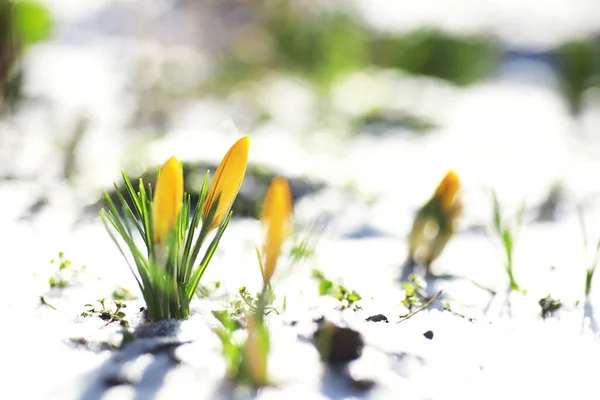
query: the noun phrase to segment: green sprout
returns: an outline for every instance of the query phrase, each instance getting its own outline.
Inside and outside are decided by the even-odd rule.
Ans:
[[[309,238],[300,239],[295,243],[290,251],[290,256],[292,263],[297,263],[302,261],[307,260],[313,257],[315,252],[314,247],[311,243]]]
[[[253,296],[244,285],[238,289],[239,299],[232,300],[229,305],[229,310],[228,314],[232,317],[243,316],[250,314],[256,314],[261,309],[265,316],[273,313],[280,314],[279,310],[271,305],[274,299],[274,295],[271,290],[268,289]]]
[[[209,174],[207,170],[198,201],[193,209],[191,196],[183,194],[183,165],[172,156],[160,169],[153,197],[151,185],[146,189],[143,180],[139,180],[139,190],[135,190],[127,175],[122,172],[129,202],[115,183],[120,211],[109,194],[105,193],[106,208],[101,211],[103,221],[113,240],[126,260],[139,286],[146,304],[146,314],[151,320],[184,319],[190,315],[190,304],[201,278],[207,267],[231,218],[231,207],[240,188],[246,169],[249,147],[249,137],[243,137],[231,147],[218,167],[209,190],[207,186]],[[208,246],[199,264],[195,263],[206,239],[215,229],[216,234]],[[136,240],[138,234],[143,243],[141,247]]]
[[[425,290],[426,288],[426,282],[420,277],[413,273],[409,277],[408,282],[402,282],[401,286],[404,291],[404,298],[401,302],[403,306],[407,308],[409,312],[412,312],[414,308],[420,307],[429,300]]]
[[[350,290],[340,284],[334,284],[334,282],[326,277],[323,272],[315,269],[312,272],[312,276],[318,281],[319,287],[319,295],[322,296],[330,295],[337,299],[340,303],[340,309],[347,309],[349,308],[355,311],[360,310],[361,306],[357,303],[363,298],[360,294],[354,290]]]
[[[57,308],[50,303],[48,301],[45,296],[41,295],[42,296],[39,296],[41,304],[49,307],[55,310],[57,310]]]
[[[499,235],[505,254],[505,270],[509,279],[510,290],[514,290],[524,292],[517,283],[515,279],[513,267],[513,253],[518,231],[522,223],[522,217],[525,207],[525,202],[523,202],[514,218],[512,225],[508,223],[504,220],[496,193],[492,190],[493,208],[493,219],[497,234]]]
[[[234,382],[258,388],[269,384],[266,368],[267,358],[270,346],[268,328],[257,314],[249,314],[246,326],[246,337],[241,340],[236,334],[240,326],[237,321],[226,313],[214,313],[223,325],[214,330],[222,342],[223,354],[226,364],[226,375]]]
[[[596,246],[594,256],[590,264],[586,270],[585,285],[585,289],[584,293],[586,298],[588,298],[591,292],[593,277],[597,266],[600,259],[600,239]],[[584,249],[587,255],[589,245],[586,230],[585,221],[582,208],[578,207],[577,212],[580,225],[582,230],[582,234],[584,243]]]
[[[57,287],[62,289],[70,285],[70,279],[77,274],[82,272],[86,269],[86,265],[82,266],[78,269],[73,267],[72,262],[65,257],[64,252],[60,251],[58,254],[58,259],[51,259],[49,264],[58,264],[58,268],[55,272],[49,279],[49,285],[53,288]]]
[[[115,300],[121,301],[126,300],[136,300],[137,296],[133,295],[130,290],[127,289],[121,286],[117,285],[116,289],[112,291],[112,299]]]
[[[126,308],[126,304],[120,301],[114,301],[114,309],[106,307],[106,299],[100,299],[96,301],[100,304],[101,308],[97,308],[92,304],[86,304],[85,307],[89,308],[80,315],[86,317],[97,316],[101,319],[106,322],[105,326],[106,326],[114,322],[118,322],[122,326],[126,328],[129,327],[129,322],[125,319],[126,315],[121,309]]]
[[[199,284],[196,289],[196,294],[198,298],[208,298],[216,291],[221,287],[221,281],[214,281],[216,282],[212,282],[209,284]]]
[[[292,247],[289,254],[292,265],[298,263],[311,259],[315,254],[316,243],[319,239],[327,224],[317,220],[312,225],[310,229],[307,233],[300,235],[301,234],[294,235]]]
[[[600,261],[600,239],[596,246],[596,250],[593,258],[590,264],[585,271],[585,297],[588,298],[592,290],[592,282],[598,261]],[[577,207],[577,216],[579,220],[579,226],[581,226],[581,230],[583,238],[583,247],[586,253],[588,252],[588,247],[589,247],[586,229],[585,224],[585,219],[583,214],[583,210],[581,207]]]
[[[553,315],[555,311],[559,310],[563,305],[563,304],[559,299],[555,299],[548,295],[546,297],[539,300],[538,303],[541,309],[541,318],[545,319]]]

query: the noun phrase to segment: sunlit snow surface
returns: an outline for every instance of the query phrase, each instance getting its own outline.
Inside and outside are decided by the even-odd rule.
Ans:
[[[417,138],[400,129],[383,136],[360,136],[350,139],[326,135],[330,132],[298,133],[309,124],[317,101],[305,87],[290,78],[275,76],[261,87],[257,97],[274,118],[252,134],[251,162],[271,167],[287,176],[318,178],[330,187],[296,203],[296,221],[304,233],[317,221],[329,221],[319,238],[314,259],[291,267],[284,259],[275,280],[280,300],[287,295],[287,311],[269,320],[273,339],[270,368],[276,386],[259,390],[257,397],[267,399],[376,398],[433,399],[596,398],[600,345],[594,319],[584,319],[582,299],[585,270],[594,254],[585,252],[575,206],[583,205],[591,248],[600,235],[597,178],[600,174],[597,117],[588,112],[579,125],[571,120],[553,85],[526,85],[506,76],[461,91],[431,80],[411,78],[394,73],[364,72],[338,82],[332,104],[341,115],[352,115],[378,104],[392,104],[436,119],[442,128]],[[109,297],[117,284],[137,292],[135,282],[99,220],[79,221],[72,211],[95,199],[100,188],[110,187],[122,167],[135,173],[174,154],[187,161],[206,160],[217,162],[238,135],[236,109],[213,100],[200,100],[179,109],[170,135],[140,150],[138,140],[122,131],[132,104],[124,88],[134,58],[126,41],[89,39],[92,43],[79,43],[65,32],[61,38],[35,48],[28,55],[28,94],[49,99],[56,105],[53,114],[31,105],[10,124],[2,124],[2,173],[27,179],[1,182],[4,279],[0,280],[0,312],[4,319],[1,399],[168,399],[193,395],[197,399],[249,397],[247,392],[234,391],[224,382],[225,367],[218,340],[211,330],[217,323],[209,311],[226,306],[222,300],[196,302],[194,316],[187,321],[144,326],[139,322],[140,301],[129,302],[126,311],[141,338],[121,351],[109,351],[101,344],[119,339],[118,328],[95,318],[82,318],[85,304]],[[499,292],[495,298],[465,279],[430,281],[429,294],[441,291],[456,313],[441,310],[440,303],[398,324],[402,294],[396,281],[406,256],[406,237],[414,212],[450,167],[461,175],[465,208],[460,231],[434,266],[434,272],[464,277]],[[594,2],[572,2],[504,2],[495,9],[467,0],[445,14],[411,2],[412,14],[388,12],[391,2],[354,2],[368,20],[381,27],[397,26],[394,17],[414,24],[431,21],[452,28],[454,24],[503,32],[530,7],[537,16],[530,35],[512,35],[542,47],[547,44],[536,31],[546,21],[561,21],[549,43],[591,28]],[[253,247],[262,241],[257,220],[233,220],[202,282],[223,281],[220,293],[233,295],[242,284],[255,293],[261,281]],[[362,358],[348,366],[354,375],[377,382],[369,392],[353,391],[344,376],[323,367],[309,339],[316,328],[313,319],[324,314],[362,331],[367,345]],[[502,254],[491,228],[490,188],[495,188],[508,211],[514,211],[525,198],[529,207],[516,245],[515,274],[528,295],[511,294],[511,314],[507,312]],[[74,188],[58,182],[62,139],[81,112],[91,118],[91,132],[80,147]],[[318,298],[316,282],[309,277],[314,267],[363,295],[362,311],[339,314],[332,303]],[[49,291],[48,279],[57,266],[48,263],[60,251],[85,271],[65,291]],[[556,181],[561,181],[566,193],[556,222],[534,222],[536,210]],[[89,2],[87,7],[64,1],[52,3],[59,20],[71,25],[92,16],[108,2]],[[566,304],[552,319],[541,320],[537,301],[550,294]],[[49,192],[48,205],[32,219],[25,218],[29,205],[43,192]],[[385,313],[390,323],[365,322],[366,316]],[[593,290],[588,317],[600,303]],[[58,310],[40,304],[41,294]],[[133,147],[138,150],[134,159],[126,156]],[[130,383],[108,387],[115,379]],[[364,93],[358,100],[347,93]],[[432,341],[422,335],[431,329]]]

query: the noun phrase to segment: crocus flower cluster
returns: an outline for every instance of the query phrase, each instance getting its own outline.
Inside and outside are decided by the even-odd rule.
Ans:
[[[109,232],[127,260],[145,299],[147,316],[155,320],[174,318],[182,319],[190,315],[189,305],[198,284],[215,251],[231,216],[230,210],[242,184],[247,165],[250,141],[248,137],[243,137],[232,146],[219,165],[209,189],[207,189],[208,172],[198,200],[192,211],[191,195],[184,195],[184,184],[182,163],[173,156],[160,168],[153,196],[151,186],[147,189],[140,178],[139,191],[135,190],[126,174],[122,173],[129,200],[124,196],[116,185],[118,199],[121,204],[121,213],[109,195],[105,194],[107,207],[101,214]],[[135,227],[145,243],[145,250],[137,247],[131,227]],[[206,239],[216,231],[199,264],[195,263]]]

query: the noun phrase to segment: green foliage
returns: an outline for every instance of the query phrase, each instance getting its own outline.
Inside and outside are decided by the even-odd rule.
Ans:
[[[292,247],[290,251],[290,258],[293,263],[297,263],[308,260],[313,257],[315,253],[315,249],[309,238],[303,238],[296,241]]]
[[[585,285],[585,289],[584,293],[586,298],[588,297],[591,291],[594,274],[599,261],[600,261],[600,239],[595,248],[594,256],[592,260],[586,270]],[[584,249],[587,254],[588,248],[588,240],[586,231],[585,220],[582,209],[578,207],[577,212],[579,221],[582,231],[584,245]]]
[[[40,302],[41,304],[49,307],[55,310],[57,310],[57,308],[50,303],[48,301],[44,295],[40,296]]]
[[[232,301],[228,310],[213,313],[223,325],[214,330],[221,340],[223,348],[223,355],[226,361],[228,378],[235,382],[257,388],[268,384],[267,371],[267,359],[270,347],[269,331],[265,323],[265,316],[273,312],[279,313],[272,305],[274,297],[269,281],[264,283],[262,292],[254,296],[250,294],[246,287],[241,287],[238,291],[241,299]],[[244,325],[246,336],[242,341],[236,331]],[[262,273],[262,264],[259,255],[259,264]]]
[[[57,269],[54,273],[49,279],[49,283],[50,287],[54,288],[56,287],[61,289],[67,287],[70,283],[72,278],[86,269],[86,265],[82,266],[78,269],[73,267],[71,260],[67,259],[62,251],[58,253],[58,259],[51,259],[49,264],[58,265]]]
[[[374,133],[378,133],[398,127],[406,127],[416,135],[423,135],[438,127],[434,121],[429,118],[397,109],[393,110],[384,107],[371,109],[363,115],[355,119],[352,123],[352,128],[355,133],[360,133],[365,131],[369,131]]]
[[[512,224],[505,222],[495,191],[492,191],[493,209],[493,219],[495,228],[503,247],[505,255],[505,270],[508,276],[511,290],[524,292],[517,283],[514,276],[513,265],[513,255],[514,247],[518,232],[522,222],[522,217],[525,207],[525,202],[523,202],[516,215]]]
[[[413,273],[409,277],[409,281],[400,283],[403,291],[404,291],[404,298],[401,302],[403,306],[407,308],[412,313],[414,309],[422,306],[429,299],[425,291],[426,287],[426,283],[423,278],[420,277]]]
[[[210,297],[213,293],[221,287],[221,281],[215,281],[217,282],[212,282],[209,284],[203,285],[205,284],[199,284],[196,289],[196,295],[200,298],[206,298]]]
[[[298,14],[285,2],[280,2],[281,7],[272,9],[267,15],[266,27],[274,41],[275,65],[296,72],[305,77],[319,87],[327,88],[335,79],[345,73],[362,68],[366,65],[366,31],[362,24],[351,15],[338,12],[304,16]]]
[[[561,77],[564,92],[572,114],[578,114],[581,110],[582,97],[587,89],[600,87],[600,46],[592,39],[583,39],[566,43],[557,50],[557,55],[562,71]]]
[[[312,272],[312,276],[318,281],[319,289],[319,295],[321,296],[330,295],[337,299],[340,303],[340,308],[345,309],[350,308],[355,311],[362,309],[358,303],[362,298],[360,294],[354,290],[350,290],[340,284],[336,284],[325,276],[321,271],[314,269]]]
[[[30,45],[47,39],[52,30],[52,19],[49,11],[42,3],[35,1],[14,1],[16,25],[21,41],[25,45]]]
[[[279,310],[271,305],[274,299],[274,296],[271,290],[266,290],[253,296],[244,285],[238,289],[239,298],[231,301],[228,308],[227,315],[232,318],[258,313],[261,308],[264,315],[268,315],[272,313],[279,314]]]
[[[269,38],[270,51],[264,52],[265,42],[261,41],[262,56],[247,57],[248,49],[238,55],[235,51],[226,58],[218,70],[221,78],[230,83],[241,82],[258,77],[264,70],[273,68],[292,72],[314,84],[316,88],[326,92],[337,79],[346,74],[372,66],[402,70],[413,74],[440,78],[458,85],[468,85],[488,76],[493,70],[498,58],[497,45],[492,38],[484,36],[451,35],[436,29],[426,28],[399,35],[381,34],[370,29],[356,16],[349,12],[337,11],[316,13],[298,11],[299,6],[289,1],[281,1],[276,4],[268,4],[258,10],[261,15],[259,25]]]
[[[223,347],[223,355],[226,362],[226,366],[227,374],[230,378],[235,380],[238,375],[239,375],[243,352],[243,344],[236,340],[234,333],[238,330],[239,326],[235,319],[232,318],[227,312],[213,313],[223,325],[215,330],[220,339]]]
[[[222,343],[223,353],[226,363],[227,376],[234,382],[257,388],[268,384],[266,366],[270,345],[268,329],[261,318],[256,318],[256,315],[249,315],[250,320],[246,327],[246,337],[242,339],[240,335],[237,334],[240,327],[237,321],[231,317],[228,313],[214,313],[223,325],[215,330]]]
[[[218,205],[218,200],[213,204],[206,220],[200,224],[201,217],[207,194],[208,171],[206,174],[199,199],[192,215],[190,195],[184,198],[182,210],[177,221],[174,233],[170,236],[166,247],[154,244],[151,219],[152,209],[152,190],[149,185],[147,191],[142,178],[139,182],[139,188],[137,193],[126,174],[122,171],[129,203],[115,183],[115,191],[121,206],[121,213],[107,192],[105,193],[106,209],[101,210],[102,219],[113,240],[126,260],[140,288],[147,306],[147,314],[151,320],[176,319],[184,319],[190,315],[190,302],[196,291],[197,286],[215,251],[231,217],[231,212],[218,230],[216,235],[207,248],[199,265],[195,266],[200,250],[207,236]],[[141,238],[145,247],[139,248],[135,240],[136,233]]]
[[[497,57],[494,40],[480,36],[451,36],[438,30],[428,28],[426,29],[419,29],[402,36],[372,36],[369,43],[371,61],[373,65],[388,68],[400,69],[416,75],[422,75],[440,78],[458,85],[466,85],[471,84],[487,76],[492,70]]]
[[[136,300],[137,296],[133,295],[130,290],[120,286],[116,286],[118,287],[112,292],[112,299],[115,300],[121,301],[126,300]]]
[[[89,317],[96,316],[106,322],[105,326],[109,324],[114,322],[118,322],[121,326],[125,327],[129,327],[129,322],[125,318],[126,316],[122,309],[126,308],[126,304],[120,301],[114,301],[114,308],[106,308],[106,299],[100,299],[96,301],[100,304],[100,308],[98,308],[92,304],[86,304],[85,307],[89,308],[80,315],[84,317]]]

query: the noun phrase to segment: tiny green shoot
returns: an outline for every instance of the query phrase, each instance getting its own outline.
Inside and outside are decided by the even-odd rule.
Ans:
[[[129,322],[125,318],[126,316],[122,309],[126,308],[126,304],[121,301],[113,301],[114,309],[106,306],[106,299],[100,299],[96,301],[100,304],[100,307],[95,306],[92,304],[86,304],[87,310],[82,312],[81,316],[85,317],[89,317],[96,316],[106,322],[105,326],[106,326],[114,322],[118,322],[122,326],[126,328],[129,327]]]
[[[420,307],[429,300],[425,290],[426,290],[426,284],[425,280],[413,272],[409,277],[409,281],[401,283],[401,287],[404,292],[404,298],[401,302],[403,306],[411,312],[416,308]]]
[[[541,318],[545,319],[553,315],[553,313],[561,308],[563,304],[559,299],[555,299],[548,295],[546,297],[539,300],[538,303],[541,309]]]
[[[57,265],[57,268],[53,275],[49,279],[49,284],[51,288],[64,288],[69,286],[71,279],[76,275],[80,273],[85,271],[86,267],[85,264],[79,268],[75,268],[72,263],[72,261],[66,258],[64,252],[60,251],[58,254],[58,258],[50,260],[50,264]]]
[[[363,298],[357,291],[348,289],[340,283],[336,284],[331,280],[326,277],[322,271],[313,268],[312,277],[318,281],[319,296],[332,296],[338,300],[340,309],[350,309],[357,311],[361,309],[359,302]]]
[[[42,295],[41,294],[40,299],[41,304],[49,307],[55,310],[57,310],[57,308],[48,302],[49,301],[45,298],[46,297]]]
[[[593,258],[589,265],[586,269],[585,286],[585,290],[584,292],[585,298],[588,298],[591,292],[593,279],[596,268],[600,259],[600,239],[596,246]],[[577,208],[577,213],[582,233],[585,254],[586,253],[587,255],[589,246],[583,209],[580,207]]]
[[[493,218],[494,226],[499,237],[504,251],[505,259],[504,265],[509,281],[510,290],[520,291],[518,292],[525,292],[518,284],[515,278],[514,271],[514,248],[517,237],[517,235],[522,223],[522,218],[525,207],[525,202],[522,203],[515,216],[511,224],[505,220],[495,191],[492,190],[493,210]]]
[[[121,286],[117,285],[117,286],[113,291],[111,296],[113,300],[117,300],[121,301],[126,300],[136,300],[137,296],[133,295],[130,290],[127,289]]]

